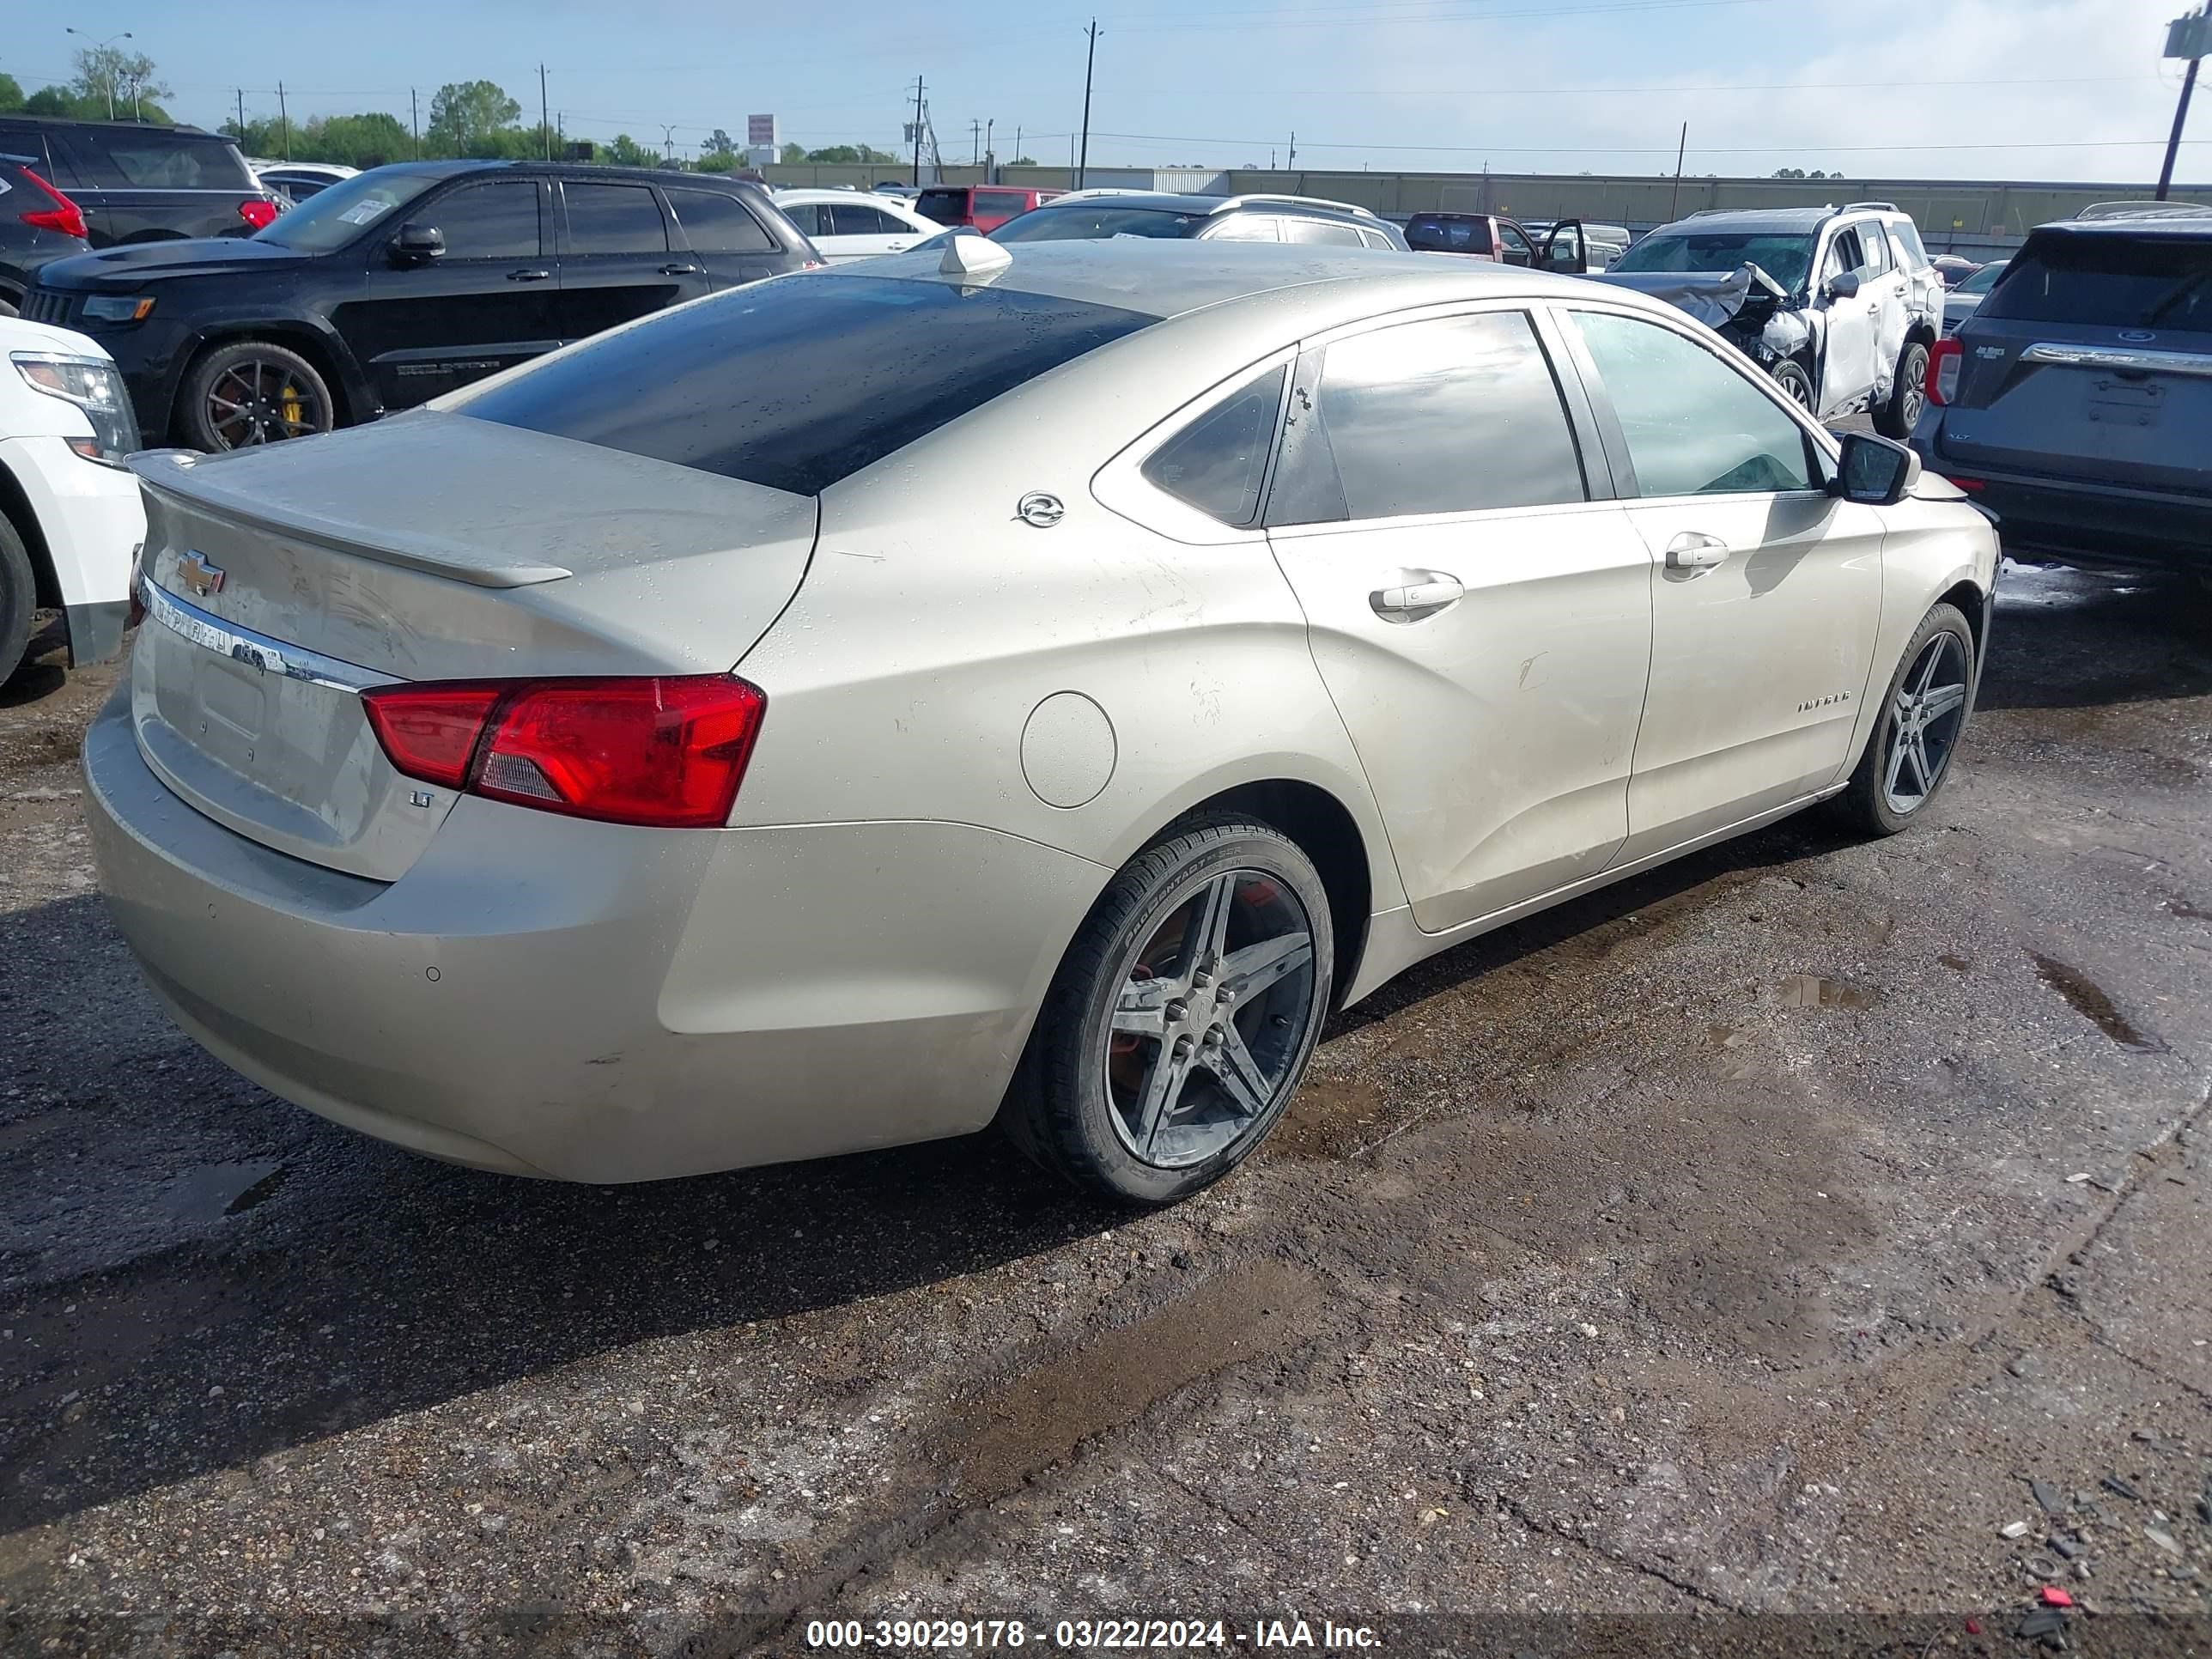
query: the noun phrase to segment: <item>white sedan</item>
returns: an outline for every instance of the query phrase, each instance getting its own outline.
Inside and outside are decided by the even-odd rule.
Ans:
[[[137,482],[123,465],[139,442],[125,384],[107,354],[90,337],[65,329],[9,318],[0,319],[0,350],[9,360],[0,373],[0,683],[15,672],[27,647],[34,609],[41,605],[63,610],[72,665],[106,659],[119,650],[129,606],[131,568],[145,532]]]
[[[945,228],[916,212],[909,204],[872,192],[825,189],[789,189],[773,192],[775,204],[805,233],[830,265],[905,252],[921,240],[939,234]]]

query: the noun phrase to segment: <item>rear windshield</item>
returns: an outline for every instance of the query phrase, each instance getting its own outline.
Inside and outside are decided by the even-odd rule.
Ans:
[[[1024,383],[1156,320],[1145,313],[1013,291],[920,281],[813,273],[742,288],[605,337],[451,405],[458,413],[630,453],[798,494],[812,495]]]
[[[1702,231],[1656,232],[1629,250],[1610,267],[1613,272],[1730,272],[1747,263],[1756,264],[1787,292],[1802,288],[1809,273],[1814,239],[1809,234]]]
[[[938,223],[950,225],[961,222],[968,215],[968,192],[963,189],[932,189],[924,191],[915,201],[916,210]]]
[[[2212,238],[2141,238],[2100,234],[2035,236],[2013,260],[1977,313],[1981,317],[2151,330],[2212,331]]]
[[[173,133],[158,128],[133,126],[111,129],[87,127],[70,129],[64,140],[86,186],[106,189],[204,190],[253,193],[260,189],[233,144],[219,138]]]
[[[1206,219],[1207,215],[1153,208],[1132,208],[1087,203],[1064,206],[1048,204],[1008,222],[992,233],[993,240],[1002,243],[1076,240],[1103,240],[1122,235],[1170,240],[1193,235]]]
[[[1407,222],[1404,233],[1410,248],[1417,251],[1487,254],[1494,252],[1487,218],[1456,219],[1417,215]]]

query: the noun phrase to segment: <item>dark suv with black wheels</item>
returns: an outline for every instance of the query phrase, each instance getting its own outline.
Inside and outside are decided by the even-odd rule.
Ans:
[[[813,247],[759,187],[710,175],[556,164],[454,161],[388,166],[337,183],[251,238],[115,248],[47,265],[25,301],[26,315],[90,333],[112,355],[128,382],[147,441],[221,450],[323,431],[414,404],[601,330],[714,290],[816,264]]]
[[[81,208],[88,238],[94,248],[143,241],[216,237],[245,238],[276,218],[281,204],[254,176],[230,137],[191,127],[76,120],[7,113],[0,116],[0,152],[27,157],[33,168]]]

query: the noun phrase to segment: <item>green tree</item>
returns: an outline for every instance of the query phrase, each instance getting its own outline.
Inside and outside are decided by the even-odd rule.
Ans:
[[[741,165],[742,158],[734,152],[717,152],[710,149],[698,162],[697,167],[700,172],[713,173],[723,173],[735,171]]]
[[[80,118],[85,113],[82,100],[65,88],[48,85],[24,100],[23,109],[27,113],[52,118]],[[104,101],[99,113],[105,115]]]
[[[1008,165],[1015,166],[1033,167],[1038,165],[1035,158],[1026,155],[1016,156]]]
[[[100,113],[143,115],[149,100],[170,95],[173,89],[156,76],[154,61],[145,54],[127,52],[117,46],[101,46],[79,50],[75,55],[76,77],[71,88],[85,104],[97,106]]]
[[[0,111],[18,111],[23,106],[25,96],[20,85],[13,76],[0,72]]]
[[[521,106],[495,82],[480,80],[442,85],[433,97],[425,144],[439,154],[449,156],[474,156],[496,154],[497,135],[517,121]]]
[[[707,155],[716,156],[729,156],[736,155],[738,145],[729,134],[719,127],[714,129],[703,146]]]
[[[787,142],[782,147],[780,158],[784,164],[792,165],[803,163],[810,158],[804,146],[794,143]]]
[[[635,140],[626,133],[620,133],[612,140],[599,145],[596,159],[610,165],[644,167],[659,165],[662,158],[658,153]]]

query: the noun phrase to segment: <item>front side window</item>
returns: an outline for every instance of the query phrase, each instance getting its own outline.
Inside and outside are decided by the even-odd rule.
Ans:
[[[1287,453],[1267,511],[1270,523],[1279,525],[1370,520],[1583,501],[1587,496],[1578,448],[1547,356],[1525,312],[1499,312],[1425,320],[1380,328],[1337,341],[1327,347],[1312,409],[1297,410],[1294,446]]]
[[[563,185],[570,234],[570,252],[580,255],[667,252],[668,241],[663,216],[650,188],[641,185],[614,184],[580,184],[572,182]]]
[[[1803,490],[1814,487],[1806,434],[1770,397],[1723,360],[1674,331],[1644,320],[1607,313],[1577,312],[1574,316],[1622,428],[1641,497]]]
[[[1509,263],[1533,264],[1534,249],[1527,236],[1516,226],[1502,222],[1498,227],[1498,234],[1504,253]]]
[[[811,240],[828,234],[830,223],[829,209],[823,204],[779,203],[781,210],[803,234]],[[679,216],[690,229],[691,218],[684,211],[683,204],[679,202],[677,206]],[[692,233],[694,248],[698,247],[695,229]]]
[[[1864,258],[1856,228],[1846,228],[1837,232],[1831,241],[1828,254],[1823,264],[1822,279],[1825,283],[1841,275],[1856,272]]]
[[[1863,262],[1858,269],[1863,281],[1887,273],[1892,267],[1887,240],[1878,224],[1869,223],[1858,227]]]
[[[528,179],[501,179],[462,186],[433,203],[416,220],[437,226],[444,236],[447,260],[538,258],[541,254],[537,185]]]
[[[1267,462],[1277,425],[1285,368],[1280,366],[1266,372],[1194,421],[1152,453],[1141,470],[1147,481],[1232,527],[1249,525],[1257,515]]]
[[[711,253],[767,252],[779,246],[744,203],[734,196],[714,191],[672,186],[666,195],[692,251]]]
[[[1020,292],[829,273],[775,280],[733,289],[602,337],[453,404],[455,413],[611,448],[799,494],[812,495],[1039,375],[1158,320],[1146,313]]]

